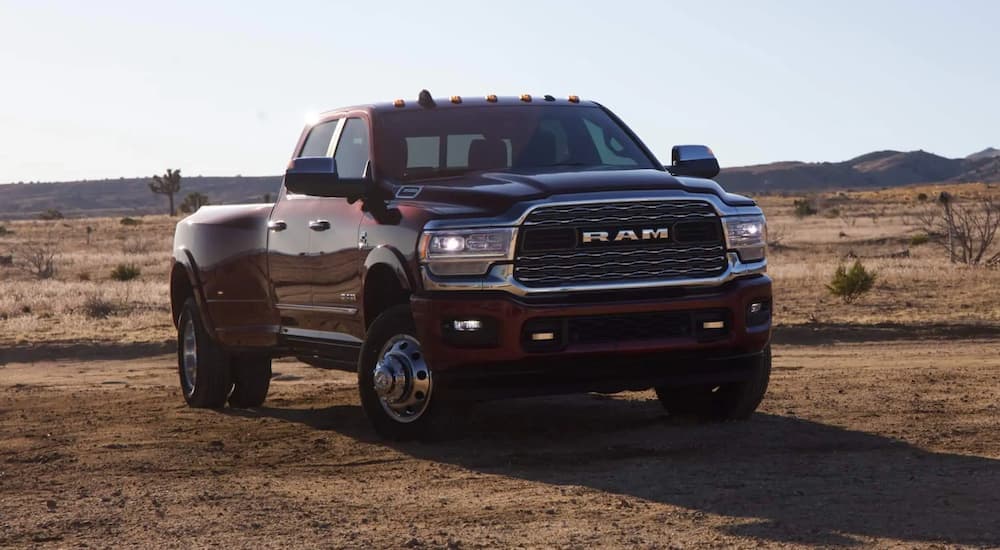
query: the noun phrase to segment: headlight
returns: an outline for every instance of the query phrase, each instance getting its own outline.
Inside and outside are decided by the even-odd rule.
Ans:
[[[422,233],[419,250],[420,258],[436,275],[481,275],[486,273],[493,262],[512,259],[515,228],[430,231]]]
[[[754,215],[752,216],[736,216],[723,218],[726,230],[727,247],[738,252],[741,260],[745,262],[758,261],[765,257],[766,241],[766,222],[763,215]]]

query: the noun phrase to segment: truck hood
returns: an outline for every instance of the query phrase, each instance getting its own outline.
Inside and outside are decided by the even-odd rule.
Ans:
[[[649,169],[636,170],[586,170],[550,173],[489,172],[399,186],[396,190],[419,191],[412,199],[397,199],[397,203],[414,204],[444,216],[488,215],[502,213],[519,202],[543,199],[554,195],[643,190],[679,190],[688,192],[713,194],[734,205],[750,205],[755,204],[748,199],[727,193],[713,181],[694,178],[677,178],[664,171]]]

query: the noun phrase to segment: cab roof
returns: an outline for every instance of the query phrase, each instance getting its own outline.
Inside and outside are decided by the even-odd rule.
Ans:
[[[536,96],[525,94],[518,96],[498,96],[494,95],[480,96],[468,96],[430,97],[421,95],[421,97],[408,99],[398,99],[392,102],[381,102],[344,107],[329,110],[320,114],[324,117],[333,114],[351,111],[364,111],[382,113],[401,111],[427,110],[434,109],[453,109],[467,107],[505,105],[509,106],[518,105],[541,105],[586,106],[590,107],[597,106],[596,102],[582,100],[576,96],[556,97],[549,95]],[[429,98],[433,103],[427,102]]]

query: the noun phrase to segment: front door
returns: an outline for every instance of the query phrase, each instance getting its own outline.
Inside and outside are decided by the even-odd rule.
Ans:
[[[315,232],[309,223],[318,217],[316,212],[321,200],[314,197],[290,193],[283,189],[279,196],[270,216],[267,258],[273,295],[280,315],[283,333],[310,328],[312,303],[312,290],[316,259],[310,255],[311,240]],[[338,119],[317,124],[310,132],[297,156],[328,156],[337,128],[343,120]]]
[[[359,344],[364,331],[361,315],[361,270],[364,254],[360,242],[359,228],[364,214],[361,200],[350,202],[343,198],[317,198],[318,226],[311,236],[310,253],[314,260],[312,303],[316,317],[312,322],[316,330],[323,332],[331,339]],[[346,118],[334,151],[338,175],[344,178],[362,178],[366,176],[370,155],[370,140],[367,120],[359,115]]]

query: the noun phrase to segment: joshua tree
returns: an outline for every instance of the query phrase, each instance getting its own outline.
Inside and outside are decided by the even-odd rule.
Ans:
[[[167,195],[169,202],[169,212],[172,217],[176,215],[174,203],[174,196],[180,190],[181,184],[181,178],[180,169],[174,170],[168,168],[164,175],[154,175],[153,180],[148,184],[153,193]]]

